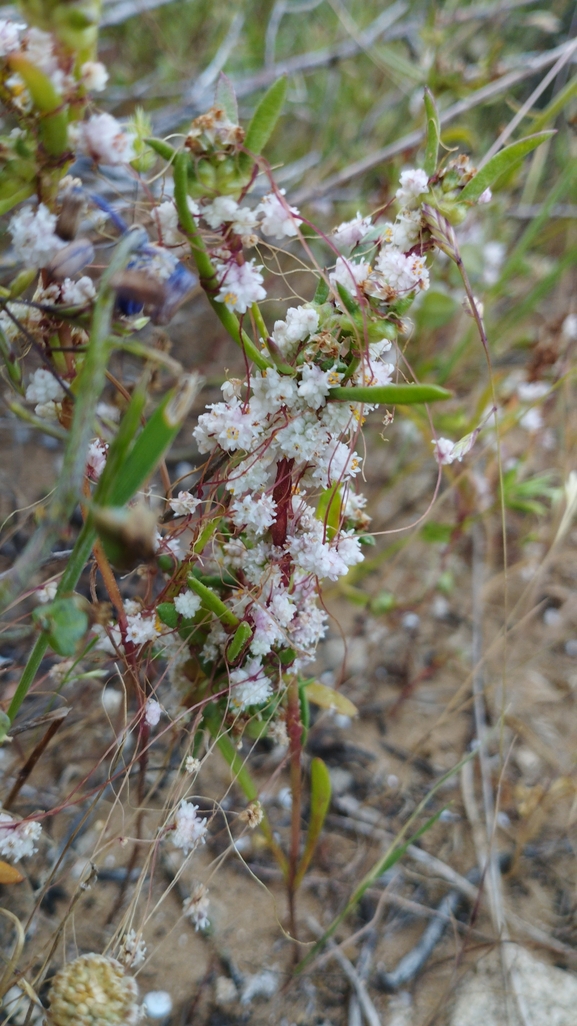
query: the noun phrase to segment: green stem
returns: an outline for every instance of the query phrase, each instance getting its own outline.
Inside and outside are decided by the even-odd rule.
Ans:
[[[216,278],[215,270],[188,206],[187,169],[189,159],[187,153],[181,152],[176,157],[174,163],[174,197],[181,226],[188,238],[192,254],[200,279],[201,284],[214,311],[228,334],[258,368],[263,370],[272,365],[256,347],[245,331],[241,327],[235,315],[222,303],[216,301],[213,295]]]
[[[95,531],[86,521],[79,535],[57,589],[56,597],[60,597],[74,590],[90,554],[95,537]],[[12,723],[32,684],[48,646],[48,637],[47,633],[42,633],[38,638],[30,655],[21,677],[19,684],[10,704],[7,715]]]

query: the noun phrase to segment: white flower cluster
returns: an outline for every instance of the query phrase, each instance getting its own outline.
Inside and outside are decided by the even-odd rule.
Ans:
[[[210,903],[208,889],[202,884],[197,884],[193,889],[190,895],[183,903],[183,914],[190,918],[195,927],[195,931],[207,929],[210,925],[208,913]]]
[[[134,969],[141,965],[145,959],[147,950],[146,945],[143,939],[137,935],[134,929],[130,929],[124,936],[121,943],[118,958],[122,965]]]
[[[12,216],[8,228],[12,237],[14,251],[17,259],[21,261],[28,267],[39,269],[45,267],[66,244],[55,232],[56,224],[56,216],[50,212],[44,204],[40,203],[37,208],[25,207]]]
[[[44,404],[50,401],[56,401],[62,399],[64,392],[57,378],[48,370],[44,368],[39,368],[31,375],[29,383],[26,390],[25,397],[28,401],[40,404]]]
[[[72,142],[78,147],[79,151],[91,157],[96,164],[113,165],[128,163],[135,158],[134,141],[134,136],[129,132],[109,113],[93,114],[86,122],[71,126]]]
[[[183,800],[176,813],[176,823],[171,835],[171,841],[176,847],[181,848],[186,855],[193,851],[200,844],[204,844],[206,839],[207,827],[205,820],[197,816],[198,806]]]
[[[26,25],[14,22],[4,19],[0,19],[0,57],[4,57],[20,48],[20,33],[26,29]]]
[[[39,839],[42,830],[41,824],[35,821],[25,821],[19,822],[13,819],[11,815],[0,812],[0,854],[17,861],[24,857],[32,855],[37,849],[35,842]]]

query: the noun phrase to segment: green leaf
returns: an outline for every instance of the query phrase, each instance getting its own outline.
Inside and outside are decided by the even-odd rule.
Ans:
[[[331,784],[329,772],[323,760],[317,757],[312,760],[310,770],[311,786],[310,817],[305,848],[296,874],[294,886],[295,890],[300,886],[314,853],[319,838],[321,834],[325,819],[330,804],[331,792]]]
[[[130,447],[139,428],[147,397],[147,386],[150,380],[150,371],[145,371],[134,390],[129,404],[123,417],[116,434],[110,445],[106,463],[94,494],[94,502],[98,505],[106,505],[111,491],[119,476],[121,468],[126,461]]]
[[[313,303],[320,305],[325,303],[329,294],[329,284],[322,276],[318,281],[313,299]]]
[[[2,216],[10,211],[16,205],[29,197],[35,191],[33,182],[18,189],[7,197],[0,200],[0,216]]]
[[[424,169],[429,179],[434,173],[437,166],[439,142],[440,142],[440,125],[438,113],[434,98],[428,87],[425,87],[424,100],[427,124],[426,145],[424,164]]]
[[[168,162],[171,162],[175,157],[177,151],[169,144],[163,140],[152,137],[146,137],[143,140],[148,146],[162,158]]]
[[[173,603],[171,602],[162,602],[156,608],[156,612],[161,622],[172,629],[176,629],[178,622],[179,616]]]
[[[253,632],[251,626],[246,621],[242,621],[239,625],[226,650],[226,658],[231,664],[236,660],[252,637]]]
[[[64,598],[59,598],[48,604],[35,610],[33,614],[33,620],[47,636],[48,643],[55,652],[62,656],[70,656],[74,654],[78,644],[88,629],[88,615],[83,607],[84,603],[80,596],[72,596]]]
[[[203,605],[215,614],[223,624],[236,628],[239,624],[239,619],[225,604],[216,593],[191,574],[188,577],[188,586],[201,598]]]
[[[242,156],[249,159],[241,163],[250,163],[250,154],[257,156],[261,154],[273,131],[283,107],[287,88],[287,77],[282,77],[271,86],[259,103],[254,113],[247,130],[244,145],[248,153]]]
[[[342,498],[340,486],[338,484],[323,491],[319,499],[315,515],[318,520],[325,524],[327,537],[330,541],[335,535],[339,529],[341,518]]]
[[[309,701],[321,708],[338,712],[339,714],[353,718],[358,715],[358,710],[354,704],[346,696],[330,687],[315,680],[305,683],[304,688],[305,693]]]
[[[238,110],[238,106],[234,87],[230,79],[221,71],[218,79],[215,94],[215,106],[222,108],[231,122],[238,124],[239,119]]]
[[[448,390],[434,385],[406,384],[400,385],[392,384],[381,386],[359,386],[337,387],[330,390],[329,396],[330,400],[367,402],[373,404],[393,404],[408,405],[432,402],[451,398],[453,393]]]
[[[200,380],[196,375],[186,375],[180,388],[169,392],[152,415],[137,439],[110,488],[110,492],[107,497],[110,505],[121,506],[130,500],[152,473],[165,452],[176,436],[199,388]]]
[[[554,131],[545,131],[527,137],[509,145],[492,157],[487,163],[471,180],[460,193],[460,201],[474,202],[502,175],[508,171],[515,165],[521,162],[525,156],[554,134]]]
[[[336,286],[340,298],[348,313],[355,315],[360,309],[359,303],[355,300],[350,292],[339,282],[337,282]]]

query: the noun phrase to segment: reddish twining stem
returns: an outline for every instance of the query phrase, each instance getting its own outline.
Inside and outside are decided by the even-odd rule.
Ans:
[[[277,463],[277,473],[273,492],[273,496],[276,506],[275,520],[270,528],[273,544],[278,547],[282,547],[287,539],[288,523],[292,492],[292,472],[295,460],[284,458]]]

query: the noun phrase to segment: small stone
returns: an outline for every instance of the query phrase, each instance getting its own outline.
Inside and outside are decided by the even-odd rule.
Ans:
[[[238,992],[235,984],[232,979],[224,976],[220,976],[216,978],[215,987],[215,1003],[219,1006],[225,1006],[234,1003],[238,997]]]

